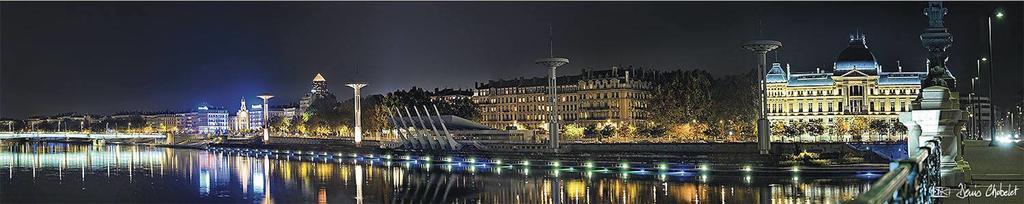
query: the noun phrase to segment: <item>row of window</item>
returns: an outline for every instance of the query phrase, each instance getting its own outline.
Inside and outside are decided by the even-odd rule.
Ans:
[[[902,112],[911,110],[910,104],[910,99],[905,99],[892,98],[888,99],[870,99],[867,108],[861,107],[864,104],[859,100],[852,101],[846,104],[849,106],[844,106],[843,101],[825,100],[800,101],[780,103],[778,102],[768,103],[768,109],[769,113],[796,113],[819,112],[833,112],[840,111],[840,107],[842,107],[841,111],[861,112],[863,110],[868,110],[874,112]]]
[[[608,99],[619,99],[623,98],[632,99],[648,99],[652,97],[647,92],[624,91],[605,92],[595,92],[573,93],[559,93],[559,102],[571,102],[583,100]],[[509,103],[547,102],[548,97],[546,95],[538,94],[533,96],[511,95],[508,96],[483,98],[479,97],[474,98],[474,102],[478,104],[488,103],[492,104]]]
[[[623,119],[619,111],[593,111],[591,112],[584,112],[568,114],[559,114],[559,120],[590,120],[613,119]],[[483,120],[485,121],[542,121],[548,118],[548,114],[525,114],[521,113],[515,114],[486,114],[482,116]],[[640,111],[633,111],[629,114],[633,119],[646,118],[646,114]]]
[[[782,88],[769,89],[768,95],[774,97],[797,96],[832,96],[843,95],[845,89],[825,90],[790,90],[786,91]],[[871,96],[872,95],[900,95],[917,94],[917,89],[868,89]],[[846,93],[852,96],[862,96],[864,93],[864,86],[851,86]]]

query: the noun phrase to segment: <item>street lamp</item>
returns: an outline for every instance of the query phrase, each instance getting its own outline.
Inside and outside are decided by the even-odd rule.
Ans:
[[[274,96],[268,93],[264,93],[258,96],[258,97],[262,99],[263,101],[263,111],[262,109],[263,117],[263,122],[262,120],[263,128],[263,142],[266,143],[269,141],[269,129],[268,131],[269,123],[269,110],[268,101],[269,99],[274,97]]]
[[[987,16],[988,53],[988,57],[994,58],[993,54],[992,23],[992,17],[994,16],[998,19],[1002,19],[1004,13],[1001,8],[996,8],[991,14]],[[990,117],[993,117],[990,121],[990,131],[989,129],[990,141],[989,146],[995,146],[995,123],[994,119],[995,115],[995,107],[990,105]],[[993,62],[989,60],[988,65],[989,70],[988,71],[989,77],[988,81],[989,103],[992,104],[994,100],[994,95],[992,94],[993,86]],[[985,57],[981,60],[987,60]]]

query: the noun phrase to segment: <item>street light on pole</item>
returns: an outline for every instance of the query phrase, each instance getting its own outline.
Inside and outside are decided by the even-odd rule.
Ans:
[[[991,116],[989,127],[990,125],[989,133],[990,137],[990,141],[989,146],[995,146],[995,108],[993,104],[994,100],[994,95],[992,94],[993,86],[993,62],[989,60],[988,65],[988,73],[990,77],[988,79],[988,86],[990,109],[990,118]],[[999,7],[993,11],[993,14],[988,15],[987,19],[988,50],[988,57],[994,59],[993,53],[992,24],[992,18],[994,15],[997,19],[1001,19],[1004,15],[1003,11]],[[983,60],[987,60],[984,57]]]
[[[269,108],[268,101],[269,99],[274,97],[274,96],[268,93],[264,93],[258,96],[258,97],[262,99],[263,101],[262,113],[263,136],[262,141],[266,144],[269,140]]]

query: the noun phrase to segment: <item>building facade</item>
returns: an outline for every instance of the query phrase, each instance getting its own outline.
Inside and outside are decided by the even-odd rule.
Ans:
[[[195,111],[179,114],[179,129],[183,129],[182,133],[195,134],[220,135],[228,134],[229,129],[228,122],[229,114],[227,110],[205,106],[199,106]]]
[[[978,140],[990,138],[991,134],[990,124],[992,121],[992,106],[989,97],[968,95],[959,97],[961,109],[966,111],[968,113],[967,118],[967,123],[964,128],[967,133],[967,139],[978,139]]]
[[[299,102],[298,113],[305,113],[307,109],[311,106],[314,101],[318,99],[323,99],[336,100],[336,97],[331,93],[327,87],[327,81],[321,74],[317,73],[314,78],[312,82],[312,87],[309,92],[305,94]]]
[[[264,124],[263,113],[263,108],[262,104],[254,104],[249,107],[247,115],[248,115],[248,128],[251,130],[261,130]],[[270,111],[268,115],[272,119],[276,117],[281,119],[290,118],[295,119],[298,113],[298,107],[294,107],[294,103],[290,105],[283,105],[271,106],[269,107]]]
[[[238,132],[246,132],[250,130],[250,119],[249,112],[246,106],[246,103],[243,97],[240,102],[240,106],[234,117],[233,125],[231,130]]]
[[[849,46],[842,51],[835,61],[831,72],[824,71],[819,68],[812,72],[793,73],[788,65],[784,69],[780,63],[774,63],[765,78],[767,85],[767,104],[768,118],[773,124],[778,123],[788,125],[797,122],[808,122],[823,123],[827,126],[834,125],[838,122],[849,122],[857,118],[868,120],[881,120],[895,124],[899,112],[911,111],[911,104],[917,97],[925,72],[904,72],[901,67],[895,72],[884,71],[866,45],[865,35],[860,34],[851,36]],[[825,139],[843,141],[872,140],[876,139],[863,138],[859,135],[837,135]],[[785,141],[784,136],[772,134],[772,141]]]
[[[558,77],[558,114],[561,126],[572,124],[584,126],[622,125],[643,122],[648,119],[646,111],[653,87],[651,80],[653,73],[638,69],[613,67],[607,70],[584,70],[578,75]],[[518,79],[491,81],[477,85],[472,97],[473,102],[478,105],[481,115],[481,123],[490,127],[500,129],[541,129],[546,127],[548,110],[547,87],[547,78]]]
[[[154,131],[162,133],[174,133],[180,131],[178,127],[178,122],[180,119],[180,117],[184,115],[183,113],[167,112],[163,112],[159,113],[143,114],[142,116],[148,126],[152,128]]]

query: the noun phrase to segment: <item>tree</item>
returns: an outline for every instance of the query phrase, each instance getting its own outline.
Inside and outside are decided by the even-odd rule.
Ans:
[[[889,130],[891,129],[890,125],[891,125],[888,121],[884,120],[870,120],[868,124],[870,130],[871,130],[876,134],[872,134],[878,136],[889,135]]]
[[[702,123],[686,123],[678,124],[671,126],[668,130],[668,134],[674,141],[679,142],[705,141],[706,139],[702,133],[707,129],[707,125]]]
[[[713,86],[713,93],[712,97],[714,101],[712,105],[714,112],[711,113],[712,120],[725,121],[732,124],[730,129],[724,130],[733,132],[737,136],[742,135],[755,136],[757,115],[760,105],[757,99],[759,98],[759,89],[756,70],[752,70],[745,73],[737,75],[728,75],[715,80]],[[755,137],[748,137],[752,140]]]
[[[813,119],[809,121],[811,122],[805,123],[804,130],[804,131],[812,136],[819,136],[823,134],[824,134],[825,127],[824,127],[822,119]]]
[[[849,131],[852,135],[853,139],[857,141],[861,141],[861,139],[862,135],[868,131],[869,125],[868,127],[869,121],[867,118],[861,117],[854,117],[850,123],[850,127]]]
[[[849,120],[845,118],[836,118],[836,119],[833,126],[833,135],[840,138],[844,137],[848,134],[850,134],[851,128]]]
[[[472,101],[469,97],[459,97],[455,99],[450,99],[438,98],[442,96],[449,94],[463,95],[467,96],[472,95],[472,91],[464,91],[447,89],[443,90],[436,90],[432,92],[426,91],[421,88],[414,87],[407,91],[400,90],[389,93],[383,97],[381,104],[387,107],[397,107],[402,108],[415,106],[419,108],[426,106],[431,109],[436,105],[438,110],[444,115],[452,115],[472,120],[479,120],[480,116],[479,108]]]
[[[594,124],[590,124],[585,127],[584,128],[584,135],[588,137],[594,137],[598,136],[598,130],[596,125]]]
[[[803,123],[805,122],[793,122],[792,124],[786,125],[784,129],[783,134],[791,139],[801,136],[804,132]]]
[[[331,95],[326,95],[328,96],[315,98],[310,104],[303,116],[302,124],[304,125],[305,133],[311,133],[314,135],[322,136],[336,133],[336,129],[346,125],[348,121],[353,121],[354,112],[350,106],[344,107]]]
[[[652,110],[657,110],[658,114],[651,114],[651,119],[655,122],[662,125],[673,125],[696,120],[705,121],[708,119],[712,109],[713,101],[711,97],[713,79],[711,75],[705,71],[699,70],[690,70],[688,71],[676,71],[665,73],[663,77],[655,80],[655,83],[660,85],[654,88],[650,102]]]
[[[563,139],[568,140],[578,140],[583,138],[584,136],[584,128],[579,126],[578,124],[569,124],[564,127]]]
[[[771,123],[771,135],[785,135],[785,133],[787,125],[783,122],[773,122],[775,123]]]
[[[889,130],[890,134],[895,135],[901,136],[902,137],[896,140],[904,140],[907,133],[907,127],[901,123],[897,121],[892,121],[890,125],[889,126]]]

